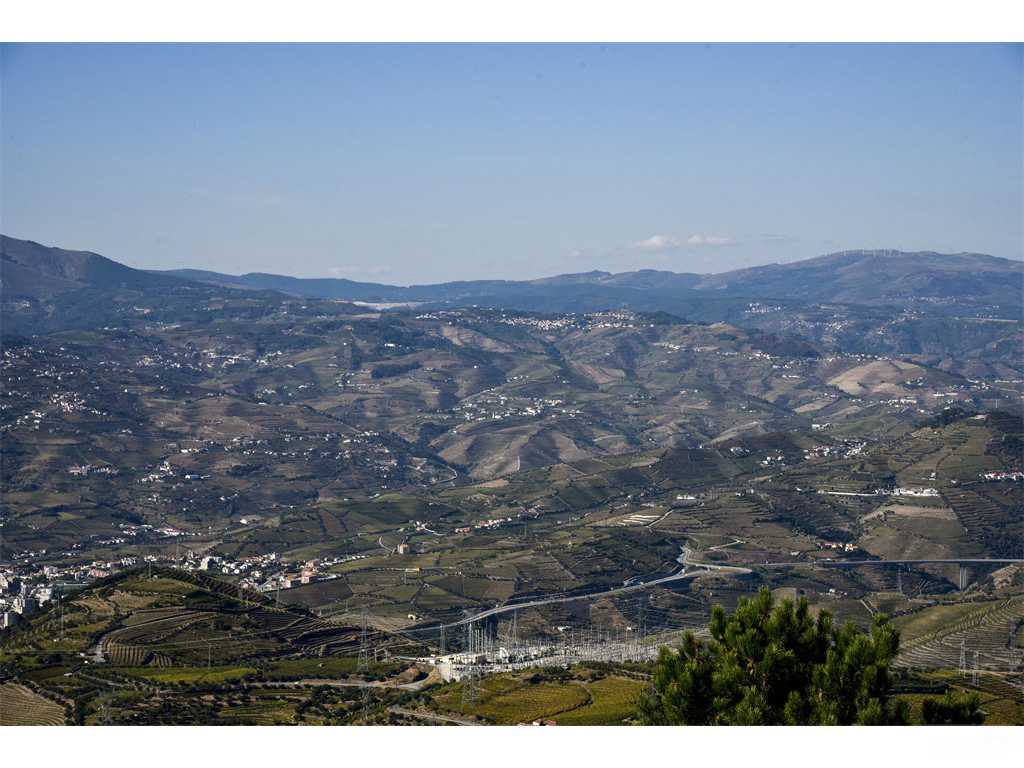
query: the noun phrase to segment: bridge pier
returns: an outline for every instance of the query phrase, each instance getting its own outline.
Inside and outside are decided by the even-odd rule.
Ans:
[[[962,564],[959,567],[959,589],[964,590],[968,584],[967,573],[967,566]]]

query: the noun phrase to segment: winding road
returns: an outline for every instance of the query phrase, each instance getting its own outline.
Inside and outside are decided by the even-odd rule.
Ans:
[[[680,570],[667,576],[627,583],[620,587],[590,593],[552,596],[535,600],[503,605],[489,609],[446,625],[448,627],[460,626],[496,615],[515,610],[549,604],[601,597],[632,592],[675,581],[693,578],[703,571],[715,570],[732,572],[740,574],[750,574],[751,568],[695,562],[691,559],[692,549],[684,546],[680,555],[676,561],[682,566]],[[406,630],[407,633],[429,631],[436,629],[435,625]],[[699,570],[688,571],[687,567],[692,567]]]
[[[677,562],[681,565],[681,569],[669,575],[648,580],[638,577],[631,578],[622,586],[602,591],[580,594],[558,595],[494,607],[445,625],[449,627],[461,626],[511,611],[551,604],[622,594],[672,582],[696,577],[700,572],[721,571],[750,575],[753,571],[750,567],[714,564],[692,561],[692,548],[684,546]],[[753,567],[806,567],[810,565],[826,567],[849,567],[883,565],[902,565],[946,563],[963,565],[974,564],[1003,564],[1024,563],[1022,559],[951,558],[945,559],[868,560],[848,560],[809,562],[773,562],[757,564]],[[436,630],[439,624],[404,630],[405,633],[417,633]],[[746,542],[737,539],[731,543],[709,548],[708,552]]]

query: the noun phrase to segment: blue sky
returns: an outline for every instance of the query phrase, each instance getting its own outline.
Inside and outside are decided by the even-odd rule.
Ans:
[[[705,272],[804,258],[853,247],[972,251],[1022,258],[1022,45],[695,44],[303,45],[4,45],[2,47],[1,177],[3,234],[69,248],[92,250],[133,266],[340,277],[402,284],[488,277],[520,279],[574,271],[650,268]]]

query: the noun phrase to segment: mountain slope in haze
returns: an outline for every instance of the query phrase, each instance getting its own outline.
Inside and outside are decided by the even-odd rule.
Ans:
[[[981,301],[998,306],[1020,305],[1022,285],[1022,263],[975,253],[943,254],[931,252],[906,253],[895,251],[845,251],[788,264],[775,264],[706,276],[695,286],[699,290],[726,295],[783,298],[817,302],[828,301],[884,306],[902,305],[907,302],[934,299]]]
[[[294,294],[375,303],[417,303],[424,309],[482,306],[541,313],[584,313],[611,310],[666,313],[704,323],[723,322],[769,332],[800,336],[815,343],[853,353],[912,356],[915,361],[980,378],[1015,378],[1024,367],[1024,332],[1020,318],[1024,299],[1024,271],[1020,262],[978,254],[911,253],[861,250],[836,253],[794,263],[768,265],[706,276],[649,269],[616,274],[597,270],[527,281],[464,281],[434,285],[402,287],[331,279],[306,280],[261,274],[234,276],[192,271],[175,272],[180,276],[227,285],[274,288]]]
[[[35,242],[0,236],[0,283],[5,297],[37,298],[90,286],[136,290],[160,290],[185,284],[184,280],[172,275],[156,274],[131,268],[95,253],[47,247]]]
[[[564,302],[588,303],[594,300],[641,311],[663,308],[636,304],[683,299],[741,298],[783,300],[811,303],[831,302],[973,314],[987,310],[1018,318],[1024,296],[1024,263],[980,254],[907,253],[896,251],[846,251],[786,264],[774,264],[708,275],[649,270],[614,274],[598,270],[525,281],[497,280],[456,281],[431,285],[398,286],[333,278],[298,278],[260,272],[237,276],[202,270],[145,271],[133,269],[91,252],[46,247],[38,243],[0,236],[3,292],[7,298],[47,296],[88,286],[147,291],[198,283],[227,287],[278,291],[311,298],[435,303],[487,299],[497,307],[504,300],[549,299],[559,295]]]
[[[284,309],[282,302],[325,302],[320,308],[296,306],[289,310],[333,315],[362,311],[339,302],[418,304],[424,309],[482,306],[541,313],[583,313],[616,310],[670,314],[703,323],[725,323],[799,337],[846,352],[911,356],[918,362],[980,378],[1014,378],[1024,367],[1021,309],[1024,304],[1024,273],[1020,262],[977,254],[906,253],[890,251],[847,251],[798,262],[706,275],[647,270],[614,274],[598,270],[526,281],[482,280],[405,287],[330,278],[306,279],[261,273],[238,276],[198,270],[146,273],[87,252],[51,249],[32,242],[3,237],[3,321],[5,332],[27,334],[122,324],[126,314],[141,312],[154,321],[173,322],[188,317],[262,317]]]
[[[172,275],[148,272],[131,268],[94,253],[47,247],[34,242],[2,237],[0,243],[0,322],[5,334],[27,335],[130,325],[132,317],[158,323],[174,323],[184,319],[206,321],[216,319],[250,321],[280,312],[301,314],[311,312],[326,316],[344,315],[362,310],[336,300],[317,308],[320,302],[294,298],[278,291],[221,285],[213,281],[199,282]]]
[[[812,303],[833,302],[905,309],[924,309],[952,314],[1018,316],[1024,294],[1024,265],[1020,262],[979,254],[941,254],[930,252],[869,251],[861,250],[830,254],[793,263],[768,265],[717,274],[701,275],[650,270],[614,274],[600,271],[562,275],[530,281],[483,280],[402,287],[337,279],[303,279],[257,273],[235,276],[184,269],[168,273],[190,279],[239,286],[269,288],[311,297],[371,301],[414,301],[426,303],[478,300],[504,306],[514,301],[520,309],[542,309],[522,306],[522,301],[548,299],[557,294],[562,301],[586,304],[586,310],[600,309],[588,302],[605,301],[605,307],[619,306],[644,312],[662,308],[650,304],[669,300],[725,297],[798,301]],[[565,311],[567,307],[551,307],[548,311]]]

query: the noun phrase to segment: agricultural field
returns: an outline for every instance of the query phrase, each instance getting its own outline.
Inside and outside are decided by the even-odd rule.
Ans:
[[[496,725],[509,725],[543,719],[556,720],[559,725],[621,725],[634,714],[633,701],[645,683],[623,677],[596,675],[585,670],[567,671],[552,681],[549,669],[529,671],[514,676],[493,674],[478,683],[475,702],[462,705],[464,683],[458,683],[432,692],[435,711],[479,718]]]
[[[65,725],[65,711],[63,706],[35,693],[25,685],[11,682],[1,682],[0,687],[0,726],[47,725]]]
[[[588,703],[576,709],[558,715],[558,724],[569,726],[616,725],[625,723],[635,715],[635,698],[644,687],[643,683],[624,678],[608,677],[586,683],[585,687],[590,697]]]

